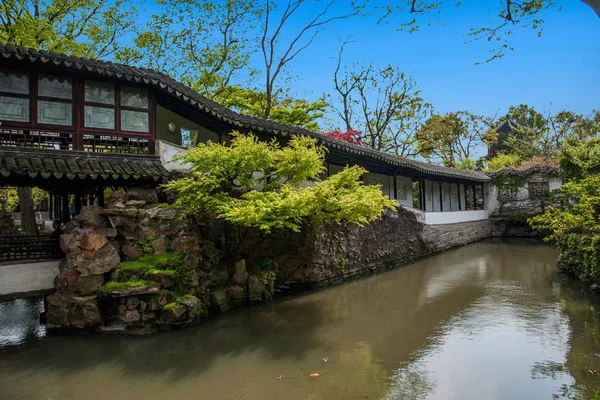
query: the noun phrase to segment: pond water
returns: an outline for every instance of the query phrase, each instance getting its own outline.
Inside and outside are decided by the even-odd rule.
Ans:
[[[195,327],[144,337],[47,335],[37,321],[41,300],[0,303],[0,399],[66,400],[75,399],[395,399],[590,399],[600,387],[600,301],[571,278],[556,274],[556,251],[551,246],[507,243],[480,243],[447,252],[388,272],[265,305],[235,310]],[[318,377],[308,376],[317,371]]]

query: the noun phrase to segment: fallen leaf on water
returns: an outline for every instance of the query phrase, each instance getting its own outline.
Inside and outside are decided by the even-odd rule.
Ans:
[[[324,362],[328,362],[329,361],[328,357],[324,357],[323,360]]]
[[[282,374],[278,375],[277,379],[280,380],[282,379],[282,375],[280,375]]]
[[[317,372],[313,372],[308,376],[313,377],[319,377],[319,373]]]

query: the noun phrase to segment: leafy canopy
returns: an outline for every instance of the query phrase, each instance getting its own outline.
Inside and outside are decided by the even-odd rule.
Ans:
[[[560,191],[561,199],[561,208],[549,207],[544,214],[532,218],[528,221],[532,227],[548,234],[547,240],[555,240],[560,253],[560,258],[571,267],[580,278],[600,283],[600,140],[591,140],[586,143],[567,147],[562,156],[559,163],[561,171],[565,181]]]
[[[102,58],[114,55],[118,60],[121,53],[126,51],[121,42],[132,29],[135,21],[136,9],[121,0],[110,1],[106,0],[3,0],[0,4],[0,42],[9,43],[91,58]]]
[[[418,145],[419,153],[424,157],[431,160],[440,160],[445,166],[452,167],[462,167],[467,170],[472,165],[471,161],[474,151],[481,141],[486,125],[482,117],[470,113],[466,111],[459,111],[445,114],[446,115],[433,114],[421,127],[415,134]]]
[[[294,136],[284,148],[274,141],[260,141],[253,134],[245,135],[234,133],[230,146],[212,143],[202,143],[182,154],[182,160],[191,166],[192,171],[188,176],[168,183],[166,188],[175,192],[177,197],[174,205],[182,209],[185,215],[208,213],[227,222],[257,228],[267,233],[282,229],[297,231],[306,223],[322,224],[348,222],[361,225],[379,218],[386,207],[392,208],[396,203],[383,195],[380,186],[366,186],[358,179],[367,171],[357,166],[347,167],[342,172],[320,181],[319,176],[325,172],[324,164],[325,148],[317,144],[316,139],[305,136]]]

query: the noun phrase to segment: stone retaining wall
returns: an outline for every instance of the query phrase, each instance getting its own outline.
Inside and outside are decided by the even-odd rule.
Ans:
[[[243,230],[213,226],[210,221],[180,220],[175,209],[157,207],[155,193],[133,191],[127,195],[116,194],[106,209],[96,206],[84,207],[81,212],[67,227],[61,238],[61,245],[67,260],[60,264],[55,293],[46,298],[46,320],[49,329],[71,329],[116,331],[139,334],[197,323],[211,314],[223,312],[233,306],[272,299],[277,292],[315,287],[393,267],[453,247],[467,244],[490,236],[490,221],[481,221],[440,225],[424,225],[418,215],[408,209],[387,210],[381,219],[363,227],[347,224],[307,228],[301,233],[287,232],[269,236]]]
[[[491,230],[492,226],[489,220],[484,220],[451,224],[435,225],[426,225],[423,231],[422,237],[426,244],[428,251],[435,252],[446,250],[450,248],[464,245],[485,239],[491,237]]]

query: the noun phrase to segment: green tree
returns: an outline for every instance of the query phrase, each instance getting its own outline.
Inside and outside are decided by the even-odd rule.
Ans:
[[[294,126],[305,128],[312,131],[320,131],[318,121],[324,116],[328,103],[321,99],[314,102],[286,97],[275,102],[271,107],[270,120]],[[262,116],[266,102],[266,93],[254,90],[237,88],[222,104],[244,114],[260,118]]]
[[[123,51],[122,42],[133,27],[135,10],[129,3],[121,0],[112,1],[106,0],[3,0],[0,4],[0,42],[8,43],[92,58],[104,58],[112,55],[116,56]]]
[[[345,42],[341,45],[333,78],[335,93],[331,108],[344,125],[346,131],[358,130],[362,132],[360,139],[363,145],[382,151],[406,157],[419,155],[415,138],[415,132],[425,118],[430,108],[420,95],[420,91],[414,78],[404,73],[398,68],[389,65],[383,68],[378,68],[372,65],[356,65],[352,67],[344,67],[342,63],[343,50],[349,42]]]
[[[547,128],[547,119],[532,107],[525,104],[521,104],[517,106],[511,106],[505,116],[501,117],[496,125],[500,124],[503,120],[509,120],[513,125],[515,130],[512,132],[507,131],[501,132],[497,132],[492,128],[484,135],[483,139],[488,145],[490,154],[507,153],[511,153],[521,142],[525,142],[528,148],[532,147],[527,142],[537,140]],[[509,137],[511,141],[509,144]]]
[[[416,138],[418,145],[419,153],[426,158],[433,160],[440,160],[445,166],[454,167],[471,164],[466,160],[472,160],[475,149],[482,144],[482,137],[487,128],[483,118],[465,111],[446,113],[445,115],[433,114],[416,133]]]
[[[562,110],[556,113],[549,113],[546,118],[532,107],[523,104],[510,107],[508,114],[500,119],[510,119],[515,125],[512,131],[497,132],[493,129],[484,135],[484,140],[488,144],[490,153],[495,154],[499,153],[516,155],[522,160],[527,160],[535,157],[550,158],[557,158],[565,145],[569,143],[574,143],[596,137],[600,134],[600,112],[597,111],[588,116],[566,110]]]
[[[208,213],[226,222],[240,226],[256,228],[267,234],[284,229],[299,231],[303,225],[347,222],[362,225],[380,217],[385,207],[393,208],[394,202],[383,195],[380,186],[364,186],[359,178],[367,171],[359,167],[348,167],[341,172],[321,181],[317,178],[324,172],[324,161],[325,149],[317,144],[315,139],[303,136],[294,136],[286,147],[281,147],[274,141],[266,142],[260,141],[253,135],[242,135],[234,132],[231,146],[225,146],[213,143],[201,144],[183,154],[182,160],[190,165],[192,171],[189,176],[171,182],[165,186],[177,194],[174,206],[179,207],[185,215],[194,215],[198,213]],[[312,185],[304,185],[308,181],[313,181]]]
[[[595,139],[582,144],[566,147],[560,162],[560,168],[564,181],[560,191],[561,208],[549,206],[544,214],[532,218],[528,221],[532,227],[543,232],[548,235],[546,239],[555,241],[560,253],[560,260],[567,264],[581,280],[600,283],[600,140]]]
[[[164,72],[191,87],[206,97],[219,102],[224,102],[241,87],[236,85],[247,76],[254,76],[248,64],[251,53],[257,50],[258,33],[255,27],[261,14],[262,9],[259,3],[251,0],[217,0],[213,1],[191,0],[161,0],[155,7],[146,26],[138,27],[134,41],[136,47],[121,57],[121,61],[134,63]]]
[[[545,10],[557,7],[557,2],[553,0],[502,0],[497,3],[497,8],[490,8],[489,13],[495,17],[483,26],[470,28],[466,35],[472,40],[482,40],[491,44],[490,55],[484,62],[488,62],[505,56],[507,52],[514,50],[509,38],[519,29],[531,29],[538,37],[542,35],[544,25],[543,14]],[[461,8],[468,2],[436,0],[389,0],[382,5],[374,7],[383,13],[379,21],[391,19],[399,15],[409,15],[408,19],[402,22],[400,26],[402,30],[406,30],[411,33],[419,30],[421,25],[429,25],[434,21],[439,22],[441,14],[452,8]],[[600,0],[581,0],[586,4],[600,17]]]
[[[486,163],[487,164],[485,168],[486,171],[496,171],[503,168],[517,168],[521,162],[521,158],[517,155],[513,154],[498,154]]]
[[[269,119],[273,107],[277,102],[279,97],[285,94],[285,89],[280,86],[281,79],[285,77],[290,64],[303,52],[312,45],[316,37],[330,25],[336,21],[345,20],[360,15],[365,6],[364,1],[353,1],[346,5],[330,0],[324,3],[319,0],[289,0],[280,13],[276,14],[278,3],[271,0],[265,0],[265,7],[261,17],[262,23],[260,29],[260,51],[262,58],[262,67],[260,71],[265,83],[261,89],[265,94],[265,103],[262,118]],[[290,28],[294,33],[289,34]]]

